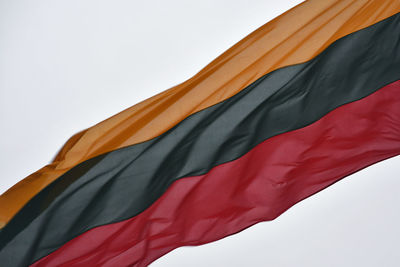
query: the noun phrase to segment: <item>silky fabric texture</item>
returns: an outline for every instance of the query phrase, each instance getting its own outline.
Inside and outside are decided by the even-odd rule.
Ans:
[[[316,58],[308,62],[276,70],[257,81],[238,94],[220,103],[195,114],[189,117],[177,126],[156,139],[112,152],[99,158],[94,158],[75,167],[34,197],[1,232],[2,247],[6,246],[0,253],[0,257],[5,261],[31,262],[45,256],[75,237],[94,227],[125,220],[142,212],[161,196],[172,182],[179,178],[207,173],[214,166],[236,159],[264,140],[278,134],[303,127],[317,120],[330,111],[344,104],[360,99],[399,78],[400,58],[398,48],[400,33],[399,15],[395,15],[385,20],[338,40]]]
[[[52,163],[44,167],[26,178],[0,196],[0,227],[2,227],[37,193],[74,166],[86,160],[110,151],[149,140],[165,132],[190,115],[231,97],[267,73],[285,66],[301,63],[311,59],[317,55],[337,39],[378,22],[400,11],[400,1],[396,0],[323,0],[309,0],[299,5],[258,29],[228,50],[193,77],[187,81],[136,105],[72,137],[65,145]]]
[[[397,81],[358,101],[339,107],[313,124],[303,128],[276,136],[260,144],[239,159],[217,166],[205,175],[185,178],[177,181],[148,209],[132,219],[95,228],[75,238],[53,253],[33,264],[34,267],[55,266],[146,266],[159,257],[179,246],[204,244],[238,232],[260,221],[272,220],[294,204],[354,172],[376,162],[400,154],[400,82]]]

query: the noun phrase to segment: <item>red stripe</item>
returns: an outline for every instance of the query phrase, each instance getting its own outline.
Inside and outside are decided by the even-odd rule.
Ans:
[[[95,228],[70,241],[53,253],[32,265],[37,266],[145,266],[178,246],[204,244],[238,232],[258,222],[274,219],[291,206],[346,176],[367,166],[390,157],[400,154],[400,80],[363,99],[343,106],[333,111],[318,121],[306,127],[270,138],[239,159],[213,168],[208,174],[178,180],[149,208],[134,218],[121,222]]]

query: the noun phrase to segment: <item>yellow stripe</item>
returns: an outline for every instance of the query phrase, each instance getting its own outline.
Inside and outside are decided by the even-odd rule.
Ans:
[[[232,96],[265,74],[282,67],[307,61],[313,58],[333,42],[344,36],[380,21],[400,11],[400,0],[309,0],[288,11],[255,31],[221,55],[193,77],[185,82],[140,103],[72,137],[65,145],[52,163],[29,176],[11,188],[0,197],[0,227],[5,225],[25,203],[46,186],[75,165],[92,157],[123,147],[139,143],[153,138],[165,132],[190,115],[224,100]]]

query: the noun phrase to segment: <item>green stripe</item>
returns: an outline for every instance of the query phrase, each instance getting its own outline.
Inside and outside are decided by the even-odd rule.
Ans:
[[[164,193],[170,184],[177,179],[206,173],[214,166],[237,159],[261,142],[273,136],[309,125],[339,106],[365,97],[382,87],[400,78],[400,18],[398,14],[387,19],[336,41],[317,57],[308,62],[279,69],[264,76],[231,98],[192,115],[164,134],[149,141],[117,150],[81,163],[63,175],[34,197],[5,227],[0,234],[0,260],[8,266],[26,265],[50,253],[71,239],[94,227],[128,219],[142,212]]]

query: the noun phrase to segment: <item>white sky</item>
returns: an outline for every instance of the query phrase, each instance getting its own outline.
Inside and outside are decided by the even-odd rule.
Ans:
[[[249,33],[301,1],[279,0],[250,1],[222,0],[182,1],[74,0],[11,0],[0,0],[0,193],[21,179],[47,164],[70,136],[136,103],[189,78],[213,59]],[[313,267],[330,266],[399,267],[400,183],[399,178],[400,156],[373,166],[347,178],[318,194],[298,204],[274,221],[259,224],[238,234],[204,246],[180,248],[158,260],[151,266],[234,266]]]

